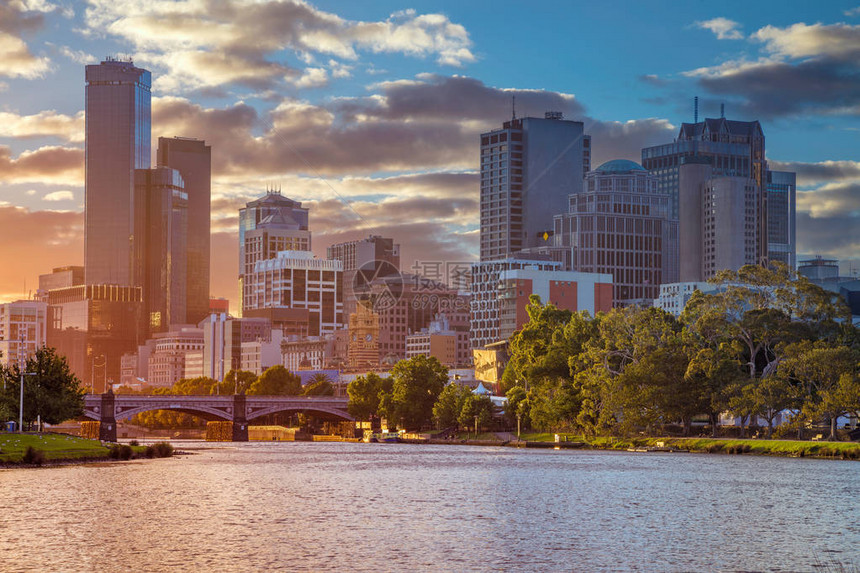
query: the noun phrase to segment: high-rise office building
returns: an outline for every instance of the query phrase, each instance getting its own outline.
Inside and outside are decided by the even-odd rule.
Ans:
[[[553,215],[566,211],[568,194],[581,192],[583,175],[590,169],[590,137],[584,134],[582,122],[564,120],[559,112],[548,112],[544,119],[529,117],[505,121],[502,128],[481,134],[480,241],[480,261],[503,260],[522,250],[547,245],[552,234]]]
[[[136,218],[134,251],[135,275],[141,278],[138,282],[143,288],[145,331],[147,337],[156,332],[167,332],[171,326],[187,323],[186,303],[187,299],[187,264],[188,196],[185,191],[183,179],[177,170],[166,167],[159,168],[135,170],[135,206]]]
[[[554,217],[556,245],[571,249],[572,270],[595,273],[608,273],[613,276],[614,300],[616,304],[658,297],[660,283],[677,281],[678,271],[677,254],[678,222],[670,218],[669,197],[657,191],[657,178],[633,161],[617,159],[607,162],[586,175],[584,192],[570,195],[567,212]]]
[[[210,277],[211,148],[202,140],[180,137],[169,138],[159,137],[157,153],[157,167],[168,167],[178,170],[184,182],[184,189],[188,199],[186,258],[186,305],[187,322],[196,324],[209,313]]]
[[[97,65],[86,65],[85,222],[85,279],[88,284],[111,284],[127,286],[139,284],[138,277],[133,276],[133,261],[135,213],[133,197],[135,169],[146,169],[150,167],[150,141],[151,117],[150,94],[151,77],[149,71],[135,67],[132,61],[109,59]]]
[[[681,235],[685,234],[683,228],[686,222],[679,206],[679,170],[687,157],[709,158],[712,177],[727,176],[751,179],[758,188],[757,205],[758,219],[756,223],[757,229],[756,262],[765,263],[768,253],[767,240],[766,170],[765,138],[759,121],[745,122],[718,118],[690,124],[683,123],[676,140],[672,143],[642,149],[642,165],[659,179],[658,191],[671,196],[671,218],[680,219]]]
[[[308,208],[302,208],[301,203],[282,196],[279,191],[270,190],[262,198],[249,202],[239,212],[239,271],[240,291],[242,298],[242,309],[263,308],[250,299],[257,296],[247,287],[245,277],[254,272],[257,261],[277,258],[279,251],[309,251],[311,247],[311,235],[308,225]]]
[[[745,265],[759,263],[759,223],[761,219],[759,212],[760,189],[752,178],[740,176],[726,176],[714,175],[711,165],[714,158],[700,156],[682,157],[679,169],[679,244],[680,266],[679,279],[682,283],[706,281],[722,270],[736,270]]]
[[[768,261],[781,261],[793,270],[796,265],[796,174],[792,172],[773,171],[767,170],[767,205]]]
[[[343,267],[344,317],[351,317],[357,310],[357,302],[359,293],[354,292],[357,272],[362,272],[359,282],[362,286],[368,279],[395,274],[400,270],[400,245],[395,243],[393,239],[372,235],[364,239],[333,244],[327,248],[327,259],[342,261]]]

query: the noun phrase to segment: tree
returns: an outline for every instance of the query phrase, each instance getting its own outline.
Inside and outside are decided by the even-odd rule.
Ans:
[[[83,398],[85,393],[80,381],[72,373],[64,356],[58,355],[53,348],[41,347],[25,363],[23,420],[26,425],[37,419],[50,424],[58,424],[66,420],[78,417],[83,413]],[[2,402],[6,404],[6,411],[15,413],[19,412],[21,372],[18,365],[14,364],[11,368],[5,369],[2,374],[5,378],[6,388]]]
[[[247,393],[250,388],[257,378],[255,374],[249,371],[237,370],[230,370],[226,375],[223,382],[213,387],[211,394],[238,394]]]
[[[247,392],[250,395],[286,395],[295,396],[300,394],[302,389],[301,381],[300,377],[289,371],[283,365],[277,365],[269,368],[260,375],[250,386]]]
[[[302,395],[307,396],[330,396],[334,395],[334,388],[330,381],[326,378],[310,382],[303,388]]]
[[[390,393],[391,380],[382,378],[373,372],[363,376],[357,376],[347,387],[347,392],[349,397],[348,410],[351,415],[360,420],[370,420],[379,414],[381,394],[385,392]]]
[[[433,417],[438,428],[445,428],[457,426],[459,416],[463,409],[463,406],[466,400],[472,393],[470,388],[454,383],[446,385],[440,394],[438,399],[433,407]]]
[[[522,386],[514,386],[506,392],[506,400],[504,412],[505,419],[509,426],[511,426],[518,422],[522,425],[529,426],[529,411],[530,405],[526,391]]]
[[[419,355],[412,358],[400,361],[392,368],[391,375],[393,382],[391,397],[391,404],[387,406],[387,415],[396,418],[406,429],[420,429],[421,426],[428,425],[431,419],[434,405],[448,381],[448,370],[434,357],[428,357],[424,355]]]
[[[179,395],[207,395],[215,393],[215,389],[218,384],[217,380],[204,376],[192,378],[184,378],[174,383],[171,388],[158,388],[156,393],[161,393]]]
[[[482,395],[477,395],[470,392],[465,398],[461,411],[458,417],[458,421],[461,426],[469,428],[475,423],[479,429],[487,426],[492,418],[493,406],[492,402],[488,396]]]

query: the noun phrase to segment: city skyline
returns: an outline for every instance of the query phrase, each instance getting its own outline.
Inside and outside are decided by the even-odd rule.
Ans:
[[[517,117],[557,111],[583,123],[593,142],[592,169],[615,157],[640,161],[641,147],[672,142],[682,122],[692,122],[692,96],[701,97],[700,117],[719,117],[719,103],[726,102],[726,118],[763,122],[771,169],[798,172],[798,255],[820,253],[845,260],[855,257],[860,240],[860,162],[855,160],[858,129],[856,63],[860,45],[860,12],[850,1],[821,7],[729,4],[691,7],[671,13],[646,13],[635,3],[621,3],[611,16],[585,6],[536,5],[525,15],[512,6],[494,6],[492,11],[445,2],[423,3],[417,12],[395,2],[362,6],[325,2],[310,4],[268,3],[251,8],[238,1],[225,3],[224,14],[206,14],[193,3],[170,4],[184,11],[183,27],[167,28],[163,3],[16,2],[0,10],[5,61],[0,68],[0,236],[3,240],[0,300],[22,299],[52,267],[83,263],[83,69],[110,54],[126,54],[153,75],[152,145],[161,137],[197,137],[212,146],[212,295],[227,297],[236,308],[237,209],[273,185],[309,208],[316,255],[323,256],[328,245],[377,233],[402,243],[404,270],[416,259],[475,260],[478,254],[479,136],[510,118],[515,95]],[[551,32],[571,27],[564,40],[522,31],[537,19]],[[648,50],[637,50],[632,30],[637,30]],[[223,38],[211,33],[216,23],[227,27]],[[506,45],[500,38],[520,34]],[[628,34],[620,45],[611,38]]]

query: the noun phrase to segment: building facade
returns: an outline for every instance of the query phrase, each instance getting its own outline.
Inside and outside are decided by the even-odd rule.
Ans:
[[[480,261],[505,260],[521,250],[548,244],[552,231],[553,216],[566,210],[568,194],[581,192],[583,175],[590,169],[590,137],[584,134],[582,122],[564,120],[559,112],[548,112],[544,119],[529,117],[506,121],[501,128],[480,135],[481,170],[480,199]]]
[[[170,138],[158,137],[157,166],[171,168],[177,170],[182,178],[187,199],[186,277],[186,300],[185,305],[188,323],[196,324],[209,314],[210,271],[211,201],[211,147],[201,140],[179,137]]]
[[[221,382],[229,371],[241,369],[242,349],[242,343],[260,340],[271,341],[271,325],[268,320],[261,318],[235,318],[227,314],[211,314],[198,325],[203,331],[204,346],[203,351],[203,364],[202,375]]]
[[[310,251],[280,251],[275,258],[258,260],[252,273],[245,276],[245,309],[287,308],[308,310],[308,335],[315,336],[330,334],[344,325],[343,313],[342,266],[340,261],[316,259]]]
[[[177,170],[165,167],[135,171],[135,269],[134,273],[143,292],[147,338],[155,333],[168,331],[171,325],[186,324],[187,284],[187,256],[188,196],[184,188],[184,181]]]
[[[327,248],[327,259],[341,261],[343,265],[344,316],[350,317],[357,309],[357,302],[361,292],[361,286],[368,281],[380,276],[395,274],[400,271],[400,245],[395,243],[393,239],[375,235],[371,235],[364,239],[333,244]],[[360,287],[356,293],[356,286]]]
[[[657,191],[657,179],[637,163],[626,160],[612,160],[586,175],[584,192],[570,196],[568,212],[555,216],[555,244],[571,250],[571,269],[582,272],[611,274],[614,291],[613,298],[617,305],[657,297],[660,283],[674,281],[678,275],[677,258],[678,224],[670,216],[669,197]]]
[[[782,262],[793,270],[796,266],[796,173],[767,170],[767,222],[768,244],[768,260]]]
[[[185,326],[169,332],[158,334],[155,340],[152,351],[149,355],[146,380],[149,386],[169,387],[186,376],[186,366],[187,358],[190,353],[198,353],[204,350],[204,343],[203,330],[198,327]]]
[[[134,286],[139,284],[133,273],[132,255],[135,217],[133,196],[135,169],[149,169],[151,160],[150,135],[151,131],[150,72],[137,67],[130,61],[109,59],[97,65],[86,66],[86,78],[85,205],[85,279],[88,284]]]
[[[46,345],[47,323],[47,302],[32,300],[20,300],[12,302],[0,304],[0,365],[8,367],[32,357],[38,349]]]
[[[242,313],[245,309],[261,308],[254,300],[254,296],[246,287],[246,276],[254,272],[257,262],[275,258],[280,251],[309,251],[311,247],[311,235],[308,225],[308,208],[301,208],[301,203],[282,196],[279,191],[269,190],[264,197],[248,203],[239,212],[239,273]]]

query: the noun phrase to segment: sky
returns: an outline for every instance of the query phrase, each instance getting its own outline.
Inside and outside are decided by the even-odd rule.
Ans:
[[[478,134],[498,127],[511,116],[514,95],[518,117],[562,110],[566,119],[583,121],[593,140],[593,167],[613,158],[641,159],[641,147],[673,141],[682,122],[693,121],[693,96],[700,97],[700,117],[718,117],[721,102],[729,119],[761,121],[770,168],[798,172],[798,254],[822,254],[846,261],[844,272],[859,268],[860,225],[860,1],[818,3],[785,1],[663,2],[450,1],[394,2],[239,0],[5,0],[0,3],[0,302],[25,297],[38,286],[38,275],[64,265],[83,264],[84,67],[108,56],[129,57],[152,73],[152,137],[197,137],[213,146],[212,294],[237,302],[238,208],[274,187],[309,208],[314,251],[322,257],[331,243],[380,233],[398,240],[405,269],[417,261],[473,261],[478,254]]]

